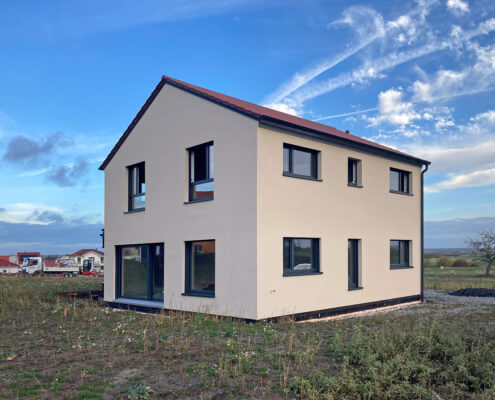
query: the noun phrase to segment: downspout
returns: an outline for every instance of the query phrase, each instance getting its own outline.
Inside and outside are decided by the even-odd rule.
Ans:
[[[421,291],[420,298],[421,302],[424,302],[424,174],[428,171],[429,163],[425,163],[425,169],[421,173]]]

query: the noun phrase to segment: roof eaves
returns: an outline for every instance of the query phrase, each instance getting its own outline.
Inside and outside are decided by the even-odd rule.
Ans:
[[[306,127],[297,124],[293,124],[287,121],[267,116],[263,116],[260,120],[260,122],[269,122],[289,127],[301,131],[309,132],[318,136],[324,140],[339,143],[346,144],[351,147],[366,149],[370,152],[389,155],[392,157],[410,161],[415,164],[430,165],[431,161],[424,160],[405,153],[382,146],[378,147],[376,143],[370,144],[344,137],[330,134],[319,130]],[[362,140],[366,139],[360,138]]]

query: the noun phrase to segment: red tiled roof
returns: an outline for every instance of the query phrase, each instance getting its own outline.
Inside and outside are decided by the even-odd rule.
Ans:
[[[38,252],[18,252],[17,255],[18,262],[21,263],[25,257],[41,257],[41,254]]]
[[[352,134],[341,131],[333,127],[288,114],[265,107],[194,85],[164,75],[161,80],[129,126],[104,161],[98,169],[104,170],[107,165],[113,157],[142,116],[158,94],[165,83],[170,84],[211,101],[251,117],[258,120],[266,120],[317,133],[340,139],[344,142],[358,144],[402,157],[411,161],[422,164],[429,164],[429,162],[419,158],[379,144]]]
[[[6,255],[7,259],[5,259],[5,256],[0,256],[0,267],[17,267],[18,269],[18,265],[9,261],[7,256]]]

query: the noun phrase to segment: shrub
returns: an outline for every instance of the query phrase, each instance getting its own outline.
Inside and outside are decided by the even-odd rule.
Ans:
[[[459,258],[455,260],[452,265],[454,267],[468,267],[468,263],[466,259],[463,258]]]
[[[437,263],[437,267],[452,267],[453,262],[452,258],[446,256],[442,256],[438,259]]]

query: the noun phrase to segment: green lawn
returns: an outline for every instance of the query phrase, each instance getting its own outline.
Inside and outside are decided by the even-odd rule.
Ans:
[[[358,318],[297,324],[288,319],[279,323],[263,322],[252,324],[196,314],[175,313],[154,315],[107,309],[92,301],[56,296],[59,291],[99,287],[99,280],[94,278],[16,277],[0,277],[0,398],[47,399],[101,399],[105,398],[136,399],[156,398],[309,399],[495,399],[495,324],[495,306],[481,306],[471,311],[456,311],[455,319],[445,306],[431,304]]]
[[[485,277],[485,267],[472,267],[458,268],[460,267],[443,268],[443,269],[435,267],[436,268],[425,268],[425,289],[431,289],[454,290],[465,288],[484,288],[495,289],[495,271],[493,271],[489,277]]]

